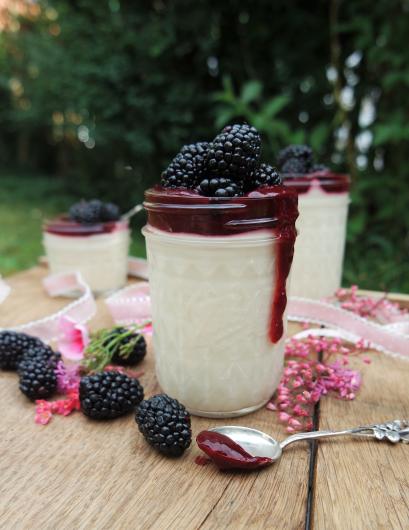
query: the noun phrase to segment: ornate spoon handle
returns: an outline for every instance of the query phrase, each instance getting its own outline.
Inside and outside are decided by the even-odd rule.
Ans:
[[[130,210],[121,216],[121,220],[124,221],[128,220],[132,217],[138,213],[144,209],[142,208],[144,208],[142,204],[137,204]]]
[[[294,442],[323,438],[347,435],[374,438],[378,440],[386,440],[392,443],[399,443],[397,442],[409,443],[409,421],[405,420],[394,420],[380,424],[375,424],[367,426],[362,426],[350,429],[339,431],[316,431],[294,434],[283,441],[280,445],[282,449]]]

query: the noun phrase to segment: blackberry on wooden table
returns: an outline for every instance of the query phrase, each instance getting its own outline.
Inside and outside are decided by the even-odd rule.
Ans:
[[[94,419],[112,419],[123,415],[133,410],[142,400],[144,396],[143,388],[137,379],[115,371],[106,371],[82,377],[80,382],[79,393],[81,409],[84,414]]]
[[[137,409],[135,419],[138,425],[140,431],[150,445],[160,452],[168,456],[180,456],[190,446],[192,436],[190,415],[182,404],[165,394],[158,394],[140,403]]]
[[[50,347],[38,338],[27,334],[11,330],[5,330],[0,332],[0,368],[6,370],[16,370],[20,361],[22,360],[25,354],[33,356],[51,356],[53,352]]]
[[[50,397],[56,391],[57,385],[57,380],[55,372],[56,365],[55,360],[39,357],[23,360],[24,365],[19,370],[20,377],[19,386],[20,390],[31,400],[44,399]]]

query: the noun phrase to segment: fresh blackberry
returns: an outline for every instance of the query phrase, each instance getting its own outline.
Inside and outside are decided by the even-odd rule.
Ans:
[[[311,173],[318,172],[325,172],[329,171],[329,168],[326,166],[322,164],[315,164],[311,167],[310,171]]]
[[[85,215],[87,210],[87,204],[85,201],[81,201],[74,204],[70,207],[68,212],[68,216],[72,221],[81,222]]]
[[[24,360],[24,370],[19,369],[20,377],[20,381],[19,388],[28,398],[32,400],[49,398],[56,390],[57,382],[55,371],[56,363],[51,359],[37,357]]]
[[[162,173],[161,178],[162,186],[169,188],[185,188],[194,189],[202,179],[204,174],[204,165],[205,157],[207,153],[209,145],[207,142],[199,142],[193,144],[185,145],[172,161],[166,170]]]
[[[264,186],[271,186],[278,185],[282,184],[282,179],[280,175],[275,168],[267,164],[262,163],[259,168],[256,172],[252,181],[253,189],[255,189]]]
[[[84,414],[94,419],[110,419],[118,417],[127,413],[134,409],[143,399],[144,395],[143,388],[137,379],[133,378],[121,373],[113,371],[106,371],[82,377],[80,383],[79,392],[81,408]]]
[[[110,222],[119,220],[120,216],[120,211],[119,207],[115,204],[111,203],[102,203],[101,212],[101,220],[105,222]]]
[[[201,195],[212,197],[235,197],[243,195],[243,187],[241,183],[237,183],[230,179],[221,177],[216,178],[206,179],[201,181],[198,187],[198,190]]]
[[[159,451],[168,456],[180,456],[189,446],[191,442],[191,425],[190,416],[183,405],[176,400],[165,394],[158,394],[140,403],[137,409],[135,419],[141,432],[149,444]]]
[[[222,131],[214,140],[210,146],[206,159],[207,172],[210,177],[223,177],[240,181],[250,179],[253,174],[256,170],[259,164],[261,149],[261,139],[257,129],[246,124],[242,125],[227,125]]]
[[[112,350],[113,351],[111,359],[113,363],[125,366],[138,364],[145,356],[147,347],[145,339],[141,334],[133,332],[125,328],[115,328],[111,336],[113,338],[106,340],[106,345],[109,346],[109,340],[118,338],[119,342],[115,344]],[[119,338],[121,334],[123,338]]]
[[[292,174],[296,175],[300,174],[304,174],[308,172],[306,168],[305,162],[303,160],[295,158],[294,158],[287,160],[281,167],[281,172],[284,174]]]
[[[290,145],[279,152],[277,159],[279,169],[284,173],[307,173],[309,172],[313,162],[313,156],[311,148],[306,145]]]
[[[44,344],[43,345],[32,347],[25,351],[22,358],[18,363],[17,368],[17,372],[21,375],[25,370],[28,365],[33,361],[38,360],[42,360],[50,362],[56,365],[61,358],[61,354],[58,352],[54,352],[51,347]]]
[[[48,352],[52,350],[42,342],[39,338],[14,331],[5,330],[5,331],[0,332],[0,368],[7,370],[16,370],[25,353],[30,352],[35,352],[40,353],[45,351]]]
[[[69,218],[81,224],[91,224],[98,223],[102,221],[102,212],[103,204],[99,199],[95,199],[88,201],[81,201],[73,205],[69,210]]]

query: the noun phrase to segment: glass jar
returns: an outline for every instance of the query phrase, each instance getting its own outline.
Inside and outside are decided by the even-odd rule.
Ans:
[[[285,185],[296,190],[299,196],[298,200],[299,216],[296,224],[298,236],[295,246],[291,277],[290,296],[318,299],[332,296],[341,285],[346,234],[348,207],[350,202],[349,191],[350,180],[347,175],[322,172],[305,176],[289,177],[284,180]]]
[[[128,257],[130,241],[130,231],[127,222],[120,221],[90,225],[84,225],[63,219],[45,222],[43,229],[43,244],[45,249],[50,271],[54,273],[79,271],[92,290],[96,294],[102,294],[114,291],[124,286],[127,279]]]
[[[172,191],[155,188],[147,191],[145,206],[148,213],[148,223],[143,231],[146,238],[154,332],[153,337],[157,376],[162,390],[182,402],[192,414],[213,417],[232,417],[242,415],[262,407],[274,393],[282,373],[285,325],[286,283],[292,260],[297,210],[296,194],[282,187],[275,187],[234,199],[205,198],[188,192]]]

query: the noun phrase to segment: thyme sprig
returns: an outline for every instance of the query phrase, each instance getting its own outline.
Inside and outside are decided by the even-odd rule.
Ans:
[[[134,324],[126,328],[122,326],[117,326],[110,328],[101,329],[91,335],[89,344],[84,352],[84,357],[80,365],[87,371],[101,371],[112,362],[112,358],[116,353],[125,360],[131,355],[135,347],[142,337],[141,330],[150,322],[145,322],[141,324]]]

